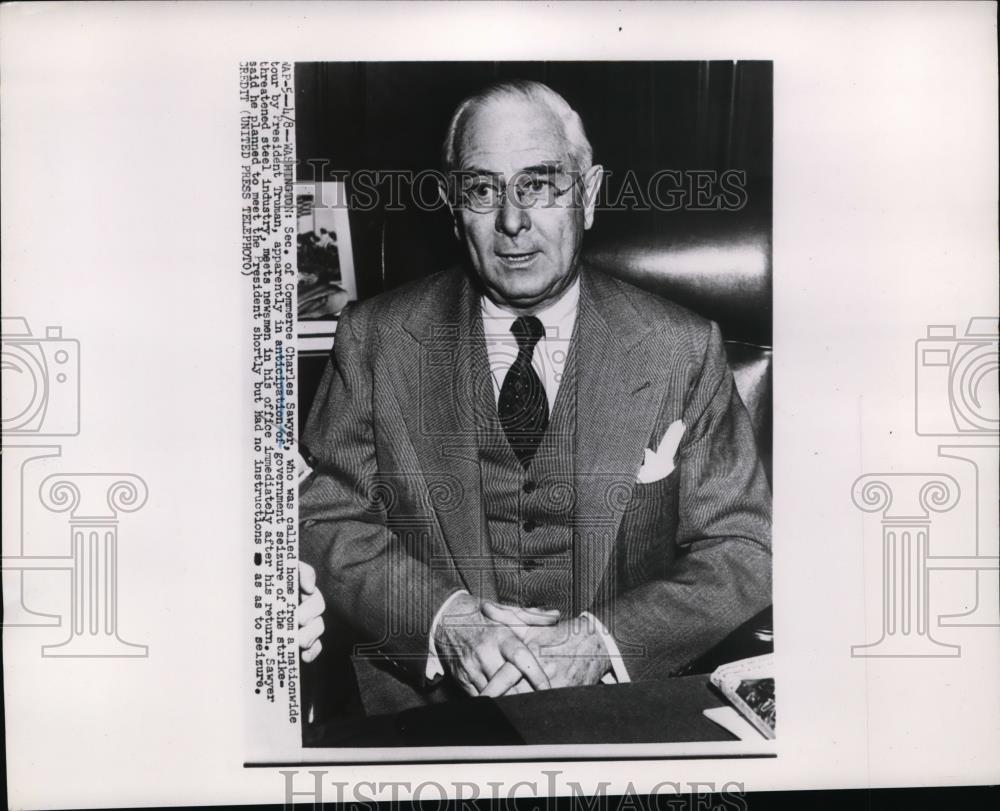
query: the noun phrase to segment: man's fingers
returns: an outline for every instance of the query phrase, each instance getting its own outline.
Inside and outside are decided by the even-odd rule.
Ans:
[[[445,664],[452,673],[453,677],[459,681],[470,695],[478,695],[480,691],[486,687],[490,676],[483,671],[480,649],[476,648],[459,655],[454,655],[444,660]]]
[[[495,673],[486,686],[479,694],[484,697],[497,697],[503,695],[522,679],[522,675],[517,666],[508,661]]]
[[[299,647],[303,649],[307,649],[320,638],[324,630],[324,625],[322,617],[318,617],[313,620],[299,629]]]
[[[322,650],[322,642],[318,640],[302,653],[302,660],[307,663],[314,661],[318,656]]]
[[[479,691],[466,677],[457,675],[456,674],[455,678],[462,690],[468,695],[474,697],[479,696]]]
[[[315,592],[304,599],[299,605],[296,613],[298,624],[300,627],[305,625],[322,615],[325,608],[325,602],[320,592]]]
[[[488,680],[479,670],[475,669],[463,668],[464,678],[458,680],[468,694],[472,696],[478,696],[481,692],[487,686]]]
[[[535,607],[516,607],[515,611],[518,617],[525,625],[542,626],[550,626],[559,622],[561,615],[559,609],[543,609]]]
[[[501,651],[506,659],[517,667],[534,689],[539,690],[549,689],[550,685],[549,680],[542,668],[533,654],[525,645],[515,638],[511,638],[502,645]]]
[[[493,638],[482,643],[476,648],[474,658],[486,680],[491,679],[500,669],[508,658],[503,654],[502,649],[499,645],[500,639]],[[502,629],[504,639],[509,637],[509,633],[506,628]],[[512,637],[512,641],[517,641],[516,637]]]
[[[494,621],[510,625],[511,616],[510,607],[497,604],[487,600],[483,600],[480,609],[484,616]]]
[[[549,626],[557,623],[560,618],[560,612],[556,609],[546,610],[538,608],[526,608],[518,606],[495,603],[491,601],[484,601],[481,607],[482,613],[490,619],[513,628],[519,626]]]
[[[311,595],[316,589],[316,574],[315,570],[311,565],[301,560],[299,562],[299,583],[300,591]]]

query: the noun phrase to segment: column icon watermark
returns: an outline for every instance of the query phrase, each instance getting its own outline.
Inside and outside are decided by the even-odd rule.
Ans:
[[[79,341],[63,338],[61,326],[47,326],[43,337],[34,335],[25,318],[2,318],[2,453],[5,511],[2,564],[5,628],[62,628],[63,616],[29,607],[24,595],[30,578],[46,572],[69,573],[69,637],[60,643],[42,646],[42,657],[147,657],[148,646],[123,641],[118,634],[119,514],[138,511],[146,502],[149,490],[142,478],[130,473],[59,473],[47,476],[38,489],[27,486],[36,461],[62,456],[64,441],[80,434],[81,379]],[[66,554],[33,554],[28,548],[26,523],[39,504],[51,512],[68,512],[68,541]]]
[[[961,645],[936,640],[931,629],[1000,627],[1000,546],[997,489],[1000,427],[998,337],[1000,320],[995,317],[973,317],[961,331],[954,325],[930,325],[915,345],[914,429],[917,436],[949,439],[937,447],[936,459],[962,461],[955,471],[972,477],[973,487],[963,489],[954,476],[935,472],[861,475],[852,486],[853,503],[862,511],[882,513],[882,633],[877,641],[852,646],[852,657],[952,657],[961,655]],[[973,591],[965,611],[931,617],[931,571],[973,572]],[[949,554],[934,554],[931,548],[931,530],[935,516],[957,510],[966,515],[974,528],[970,554],[958,554],[956,548],[962,539],[944,535]]]

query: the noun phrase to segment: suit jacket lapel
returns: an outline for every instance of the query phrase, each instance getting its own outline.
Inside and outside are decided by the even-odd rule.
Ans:
[[[650,370],[656,362],[642,338],[649,325],[638,322],[637,313],[615,281],[584,269],[573,351],[577,370],[576,501],[576,539],[573,558],[573,608],[578,612],[590,608],[608,568],[623,513],[629,501],[663,399],[665,380],[661,375],[654,383]],[[415,450],[419,466],[447,547],[467,589],[488,599],[496,599],[497,590],[482,505],[478,436],[474,408],[484,400],[480,387],[488,387],[492,403],[492,382],[485,364],[477,363],[476,340],[483,342],[477,295],[463,273],[452,273],[446,286],[433,289],[424,300],[416,301],[404,328],[420,345],[416,369],[410,352],[395,353],[400,408]]]
[[[663,397],[663,380],[653,385],[648,347],[641,339],[648,325],[639,323],[638,314],[616,283],[605,276],[584,270],[576,336],[577,390],[576,495],[574,561],[574,612],[589,609],[607,570],[625,508],[628,504]]]
[[[474,409],[481,399],[479,389],[484,385],[492,386],[487,369],[476,362],[475,341],[483,342],[477,295],[462,272],[455,272],[450,285],[422,302],[414,302],[413,313],[404,327],[420,344],[419,362],[414,369],[412,353],[400,353],[396,375],[407,383],[399,402],[417,458],[451,561],[439,561],[443,565],[454,563],[469,592],[495,600],[497,590],[482,505],[477,426]]]

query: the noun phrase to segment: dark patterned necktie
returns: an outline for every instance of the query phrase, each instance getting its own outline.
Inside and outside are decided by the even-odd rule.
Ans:
[[[531,361],[534,348],[544,334],[544,328],[539,319],[533,316],[524,316],[516,319],[511,327],[519,348],[518,356],[507,373],[500,391],[498,406],[499,417],[510,445],[523,467],[527,468],[535,454],[543,436],[549,418],[547,397],[541,380],[533,368]]]

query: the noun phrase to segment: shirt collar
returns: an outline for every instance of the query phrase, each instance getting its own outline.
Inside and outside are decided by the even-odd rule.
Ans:
[[[541,321],[547,333],[553,330],[559,330],[559,334],[568,334],[572,331],[559,329],[570,326],[575,320],[580,296],[580,274],[558,300],[536,312],[535,316]],[[492,335],[507,334],[517,316],[501,307],[484,295],[481,299],[482,314],[486,333]]]

